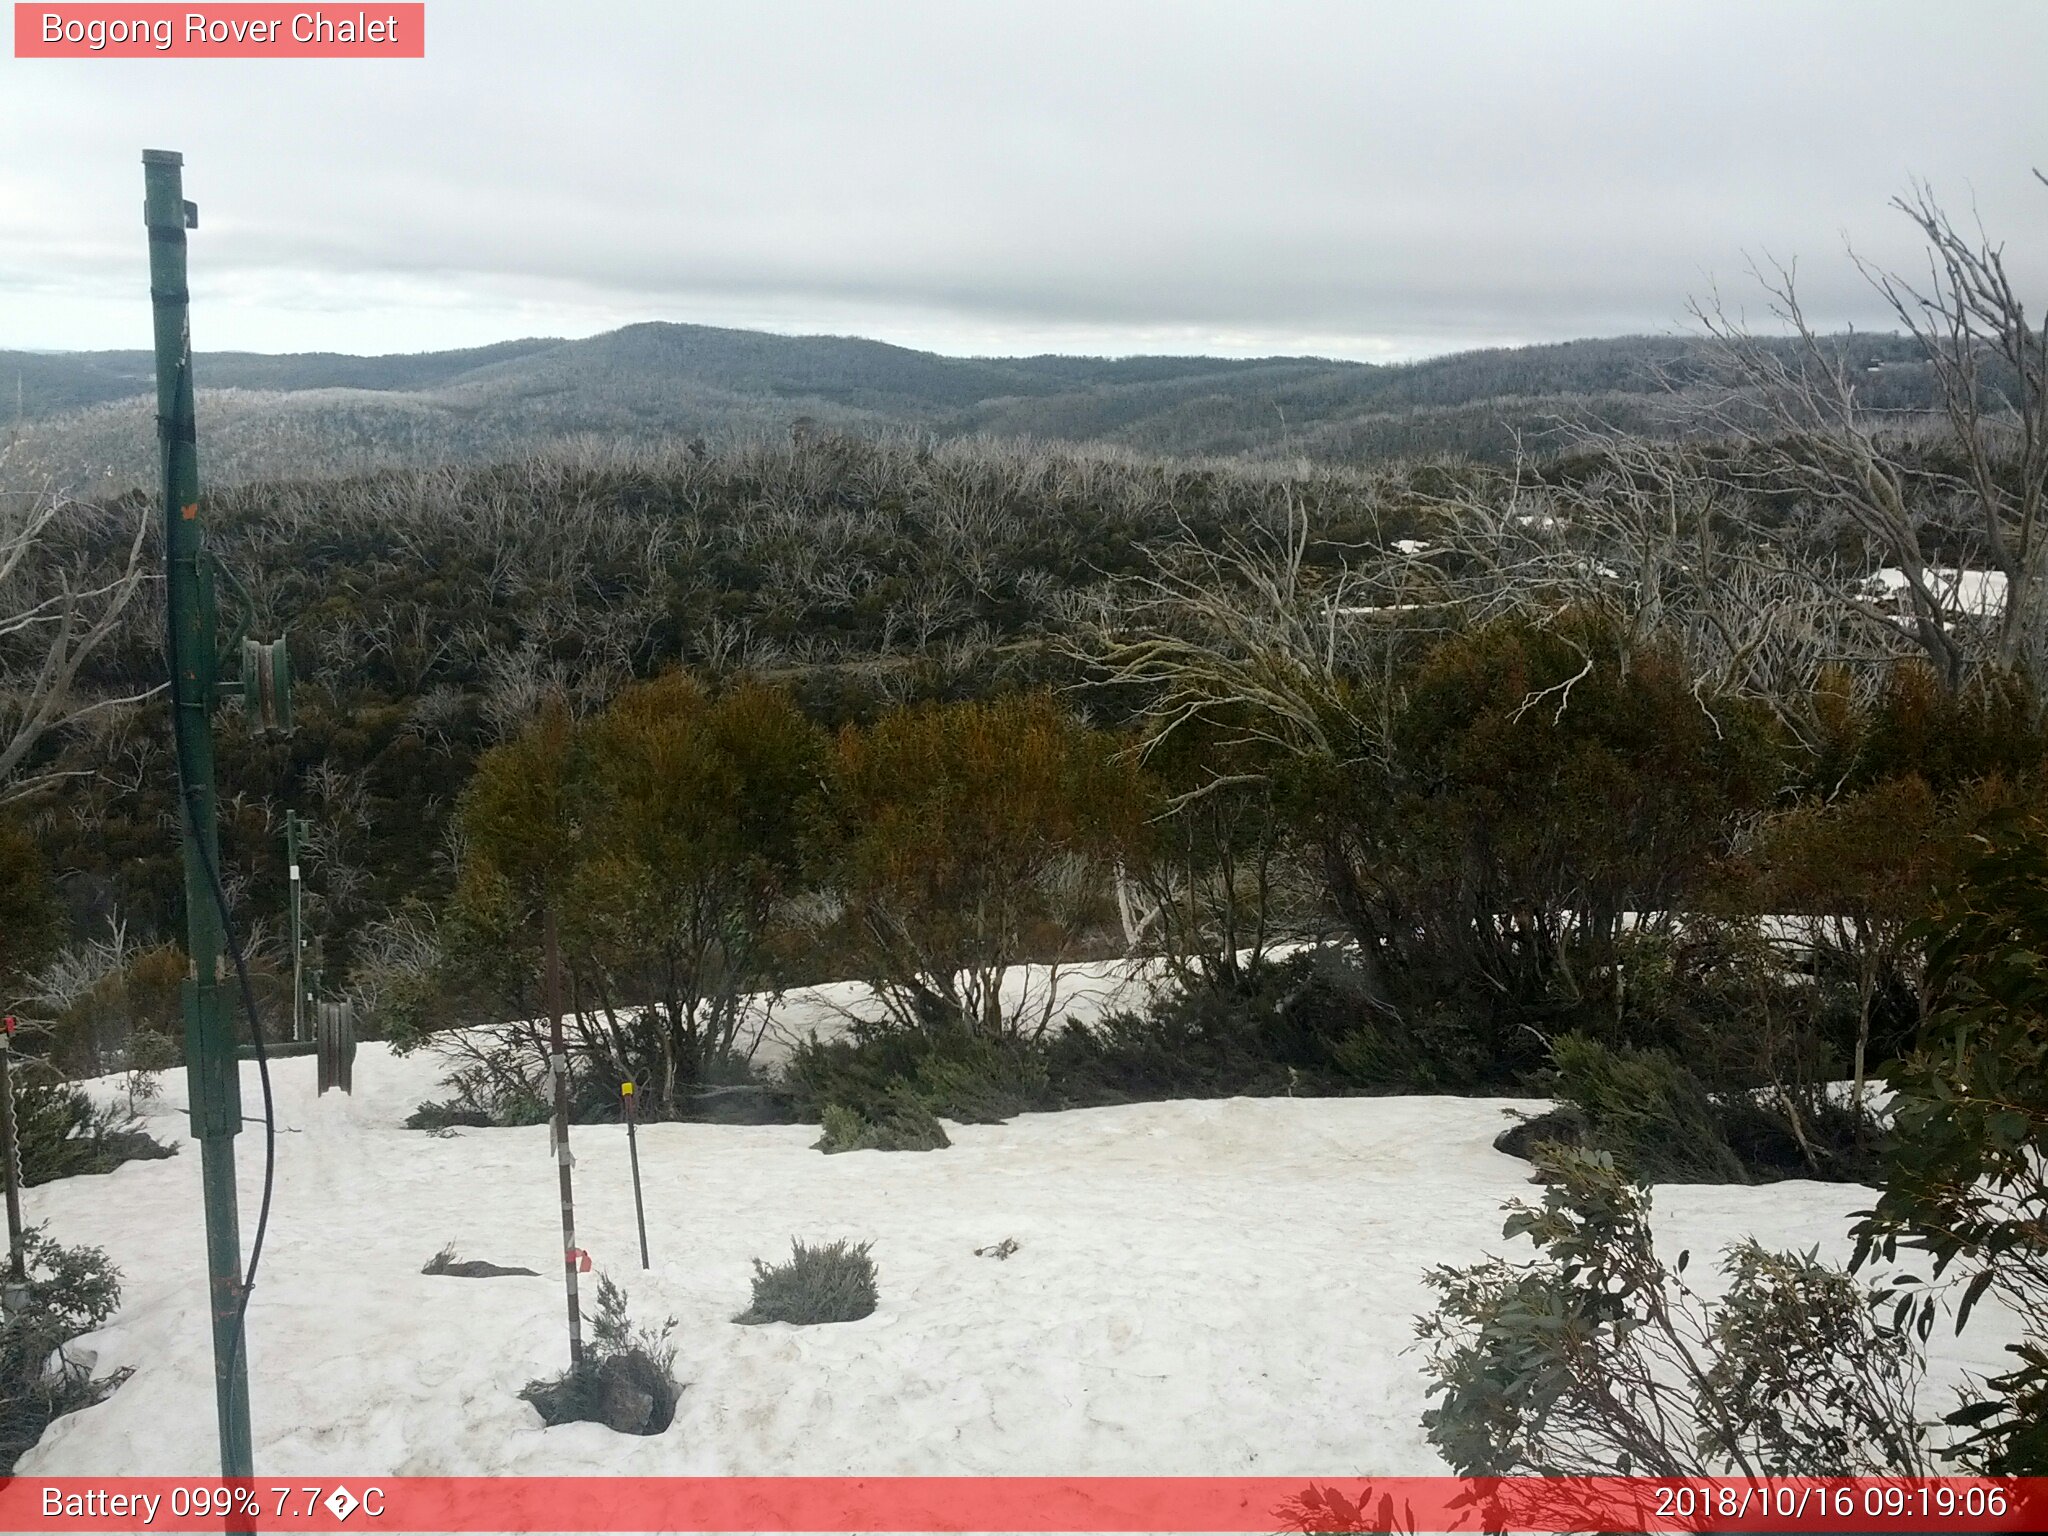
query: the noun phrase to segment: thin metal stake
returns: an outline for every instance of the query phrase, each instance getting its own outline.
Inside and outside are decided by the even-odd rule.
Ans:
[[[636,1122],[636,1096],[633,1082],[625,1081],[621,1090],[624,1104],[640,1251],[643,1270],[651,1268],[649,1256],[639,1163],[637,1153]]]

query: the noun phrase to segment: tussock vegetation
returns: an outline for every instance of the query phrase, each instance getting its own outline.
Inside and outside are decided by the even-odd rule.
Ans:
[[[733,1319],[737,1324],[754,1325],[775,1322],[809,1325],[859,1320],[873,1313],[878,1301],[876,1270],[868,1243],[853,1244],[845,1240],[814,1246],[795,1240],[790,1261],[773,1267],[755,1259],[751,1305]]]

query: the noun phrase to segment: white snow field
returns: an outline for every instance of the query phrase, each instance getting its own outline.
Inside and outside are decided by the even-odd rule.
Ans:
[[[949,1151],[820,1155],[813,1126],[644,1125],[639,1132],[653,1268],[640,1271],[623,1127],[575,1127],[578,1241],[628,1292],[638,1321],[676,1316],[683,1398],[671,1428],[641,1439],[584,1423],[545,1429],[518,1389],[566,1363],[556,1179],[545,1127],[427,1134],[400,1128],[408,1111],[436,1093],[444,1062],[362,1047],[352,1096],[315,1097],[311,1058],[273,1063],[279,1128],[274,1212],[247,1323],[257,1470],[291,1475],[636,1474],[1398,1475],[1443,1472],[1420,1428],[1425,1386],[1410,1346],[1427,1267],[1528,1248],[1500,1238],[1502,1202],[1535,1193],[1525,1164],[1491,1149],[1508,1101],[1435,1097],[1186,1101],[1024,1116],[1002,1126],[952,1126]],[[186,1135],[184,1072],[170,1072],[148,1122],[180,1155],[27,1190],[27,1215],[63,1242],[103,1245],[125,1274],[124,1304],[109,1326],[82,1340],[103,1373],[133,1365],[135,1374],[103,1403],[55,1423],[18,1469],[31,1475],[208,1474],[217,1469],[198,1154]],[[1763,1188],[1664,1186],[1655,1194],[1659,1244],[1707,1257],[1742,1235],[1841,1256],[1848,1216],[1871,1199],[1861,1187],[1794,1182]],[[751,1258],[786,1258],[791,1240],[872,1239],[882,1303],[865,1321],[809,1328],[733,1325],[750,1294]],[[1999,1339],[1988,1316],[1959,1341],[1944,1326],[1934,1338],[1936,1383],[1997,1364]],[[423,1276],[420,1266],[450,1241],[462,1257],[534,1268],[538,1279]],[[245,1246],[254,1228],[262,1166],[261,1127],[250,1126],[237,1145]],[[243,1069],[246,1111],[261,1111],[254,1066]],[[1019,1247],[1004,1261],[973,1253],[1008,1237]]]

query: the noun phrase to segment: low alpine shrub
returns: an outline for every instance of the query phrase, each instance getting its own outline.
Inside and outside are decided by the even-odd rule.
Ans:
[[[534,1406],[548,1426],[572,1422],[597,1422],[623,1433],[649,1436],[661,1433],[672,1424],[681,1389],[673,1374],[675,1348],[669,1340],[678,1320],[669,1316],[658,1329],[634,1329],[628,1314],[626,1292],[602,1274],[597,1281],[597,1307],[580,1368],[528,1383],[519,1396]]]
[[[1721,1295],[1709,1300],[1686,1285],[1687,1252],[1667,1266],[1653,1248],[1648,1187],[1623,1176],[1610,1156],[1551,1147],[1540,1156],[1548,1184],[1541,1207],[1511,1202],[1503,1235],[1529,1238],[1538,1252],[1530,1263],[1494,1259],[1466,1269],[1439,1268],[1427,1276],[1440,1304],[1418,1323],[1434,1405],[1423,1416],[1429,1439],[1454,1470],[1467,1477],[1925,1475],[1934,1460],[1915,1402],[1923,1362],[1918,1329],[1900,1324],[1893,1291],[1865,1287],[1814,1255],[1774,1253],[1746,1241],[1725,1254]]]
[[[120,1274],[99,1248],[62,1246],[49,1239],[39,1227],[24,1233],[24,1258],[28,1274],[27,1303],[0,1322],[0,1474],[11,1474],[19,1456],[35,1444],[52,1419],[99,1402],[125,1379],[126,1371],[109,1378],[93,1379],[90,1360],[68,1355],[63,1346],[80,1334],[92,1330],[111,1317],[120,1302]]]
[[[876,1270],[867,1241],[855,1245],[843,1240],[828,1245],[812,1246],[794,1240],[791,1260],[773,1267],[755,1259],[751,1305],[732,1320],[749,1325],[776,1322],[809,1325],[858,1320],[872,1314],[878,1302]]]

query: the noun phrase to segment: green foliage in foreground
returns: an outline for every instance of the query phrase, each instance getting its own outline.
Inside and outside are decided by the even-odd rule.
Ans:
[[[27,1307],[0,1322],[0,1474],[11,1474],[20,1455],[36,1443],[51,1419],[98,1402],[126,1377],[93,1380],[88,1371],[69,1359],[51,1360],[66,1342],[103,1324],[115,1312],[121,1296],[120,1275],[100,1248],[60,1246],[35,1227],[23,1236],[30,1291]]]
[[[1987,1291],[2001,1299],[2021,1328],[2007,1371],[1971,1386],[1971,1400],[1949,1420],[1971,1432],[1961,1451],[1967,1463],[1997,1475],[2048,1475],[2048,1169],[2048,866],[2048,822],[2014,816],[1988,829],[1937,917],[1927,925],[1929,991],[1938,1000],[1917,1049],[1891,1074],[1893,1120],[1882,1196],[1858,1228],[1858,1262],[1895,1259],[1901,1246],[1931,1257],[1934,1279],[1963,1285],[1958,1330]]]
[[[1867,1290],[1814,1255],[1774,1253],[1748,1241],[1727,1251],[1719,1299],[1704,1298],[1683,1281],[1689,1253],[1666,1265],[1651,1241],[1649,1188],[1626,1179],[1608,1156],[1551,1149],[1543,1163],[1549,1182],[1541,1206],[1511,1202],[1503,1235],[1528,1238],[1538,1250],[1534,1261],[1435,1269],[1428,1278],[1439,1308],[1418,1322],[1434,1404],[1423,1418],[1431,1442],[1457,1472],[1466,1476],[1924,1474],[1932,1461],[1915,1407],[1922,1360],[1917,1337],[1888,1319],[1891,1292]]]

